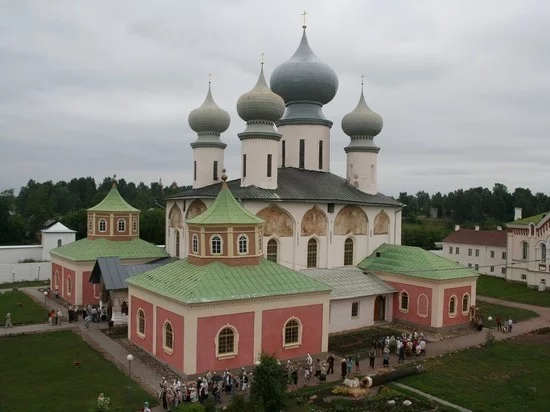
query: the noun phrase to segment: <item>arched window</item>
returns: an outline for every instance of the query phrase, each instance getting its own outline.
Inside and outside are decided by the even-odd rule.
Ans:
[[[462,298],[462,313],[465,314],[469,312],[469,307],[470,305],[469,300],[470,302],[470,297],[468,293],[465,293]]]
[[[99,232],[106,232],[107,227],[107,223],[105,218],[104,220],[103,218],[99,220],[98,224],[98,228]]]
[[[316,239],[311,239],[308,241],[307,252],[307,267],[310,268],[317,267],[318,255],[318,243]]]
[[[403,291],[402,291],[400,295],[400,310],[403,311],[408,312],[409,308],[409,296],[407,292]]]
[[[62,245],[62,239],[58,239],[57,242],[57,247],[61,247]]]
[[[69,295],[69,297],[72,293],[72,280],[70,276],[68,276],[67,279],[67,295]]]
[[[277,240],[273,239],[270,239],[267,244],[267,257],[266,255],[267,260],[277,263],[278,259],[278,245]]]
[[[225,327],[219,332],[218,337],[218,355],[226,355],[235,352],[235,331],[230,327]]]
[[[164,349],[171,351],[173,350],[173,331],[171,323],[168,321],[164,322],[163,345]]]
[[[452,316],[456,315],[456,300],[458,299],[454,295],[450,297],[449,302],[449,315]]]
[[[56,270],[55,273],[54,279],[54,283],[55,289],[59,289],[59,271]]]
[[[146,320],[144,311],[140,308],[137,313],[137,327],[138,325],[137,331],[138,335],[144,336],[145,332]]]
[[[175,230],[174,235],[175,233],[175,256],[179,258],[180,256],[180,234],[178,230]]]
[[[426,294],[423,293],[418,296],[417,301],[417,314],[422,317],[426,318],[429,314],[429,300]]]
[[[248,238],[246,235],[242,234],[238,237],[238,253],[241,254],[247,254],[248,252]]]
[[[192,251],[194,254],[198,254],[199,252],[199,239],[197,234],[194,234],[192,237]]]
[[[258,233],[258,249],[259,253],[262,253],[263,251],[263,233],[259,232],[261,233]]]
[[[91,233],[93,229],[93,220],[91,216],[88,221],[88,232],[90,232]]]
[[[125,219],[118,219],[117,224],[117,228],[118,232],[125,232],[126,228],[126,223]]]
[[[222,254],[222,241],[221,236],[217,235],[213,235],[211,239],[211,254],[213,255],[217,255]]]
[[[284,342],[285,346],[288,345],[295,345],[300,343],[300,324],[297,319],[291,319],[286,322],[284,329]]]
[[[527,260],[528,258],[528,251],[529,253],[528,243],[524,241],[523,243],[522,241],[522,258],[523,260]]]
[[[344,247],[344,266],[351,265],[353,265],[354,257],[353,258],[354,252],[354,243],[352,238],[348,238],[345,240]]]
[[[545,242],[540,245],[541,253],[541,262],[546,262],[547,258],[547,250]]]
[[[133,232],[137,232],[138,224],[138,219],[134,217],[133,220]]]

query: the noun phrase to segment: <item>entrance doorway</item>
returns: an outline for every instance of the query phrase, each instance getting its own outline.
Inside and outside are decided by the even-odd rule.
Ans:
[[[383,296],[377,296],[375,300],[374,309],[374,320],[375,322],[380,321],[385,321],[385,314],[386,298]]]

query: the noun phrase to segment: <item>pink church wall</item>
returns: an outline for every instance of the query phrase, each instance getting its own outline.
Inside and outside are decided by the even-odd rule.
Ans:
[[[130,338],[132,342],[150,352],[153,352],[153,306],[152,304],[134,296],[131,296],[130,301],[131,321],[131,325],[129,325],[130,331]],[[143,310],[145,314],[145,337],[138,336],[138,312],[139,308]]]
[[[469,322],[469,306],[467,312],[463,315],[462,308],[462,299],[464,294],[467,293],[470,295],[469,304],[471,304],[471,286],[465,286],[445,289],[444,291],[443,316],[443,327],[454,326],[467,323]],[[450,299],[453,295],[456,296],[456,315],[452,317],[449,314],[449,305]]]
[[[321,352],[322,348],[323,304],[306,306],[268,310],[263,311],[262,324],[262,351],[268,354],[272,354],[279,359],[286,359],[305,355],[308,353],[312,354]],[[283,329],[287,321],[292,317],[297,318],[302,324],[302,341],[299,347],[288,349],[283,349]]]
[[[253,344],[254,346],[254,312],[248,312],[237,314],[206,317],[197,319],[197,372],[202,373],[207,370],[216,371],[222,371],[227,368],[229,369],[239,367],[243,365],[251,365],[254,361]],[[238,348],[238,354],[233,358],[218,360],[216,354],[216,337],[218,332],[226,325],[234,327],[239,335]]]
[[[82,290],[82,302],[79,302],[79,304],[87,304],[89,303],[94,304],[98,304],[98,300],[94,296],[93,288],[93,284],[89,282],[91,271],[83,271],[81,280]]]
[[[397,292],[394,297],[393,302],[393,320],[401,320],[419,325],[427,326],[431,326],[432,317],[431,315],[433,303],[433,298],[432,289],[427,287],[409,285],[409,284],[386,280],[384,281],[395,288]],[[428,298],[428,310],[427,317],[421,316],[419,315],[418,306],[418,298],[421,294],[425,294]],[[409,297],[409,308],[407,312],[403,312],[400,308],[401,302],[401,292],[403,291],[407,292]],[[421,313],[424,313],[424,308],[421,308]]]
[[[78,286],[76,281],[75,272],[67,268],[63,267],[62,270],[63,275],[62,277],[63,281],[63,285],[64,285],[62,289],[63,293],[62,298],[71,304],[75,304],[76,291]],[[70,277],[71,290],[69,295],[68,285],[69,287],[68,280]]]
[[[155,337],[156,335],[156,356],[165,362],[169,364],[178,370],[183,370],[184,344],[183,340],[184,334],[184,317],[157,306],[157,321]],[[167,352],[163,347],[164,331],[164,325],[166,321],[169,321],[172,327],[173,337],[173,348],[172,353]]]

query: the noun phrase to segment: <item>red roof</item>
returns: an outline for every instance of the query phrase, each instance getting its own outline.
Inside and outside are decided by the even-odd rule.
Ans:
[[[507,243],[507,235],[506,231],[498,230],[481,230],[477,231],[473,229],[462,229],[453,232],[444,239],[443,242],[448,243],[454,243],[478,245],[501,247],[506,247]]]

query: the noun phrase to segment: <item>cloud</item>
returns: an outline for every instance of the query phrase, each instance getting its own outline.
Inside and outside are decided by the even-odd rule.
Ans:
[[[340,129],[341,118],[355,107],[359,94],[359,75],[366,74],[365,92],[369,105],[384,117],[384,129],[378,137],[380,190],[387,194],[443,191],[502,182],[511,189],[520,186],[547,192],[548,172],[546,142],[550,119],[545,113],[550,94],[550,55],[543,52],[550,40],[547,21],[550,4],[533,0],[520,2],[444,2],[430,0],[412,2],[300,1],[206,1],[198,2],[74,1],[40,2],[19,0],[0,4],[0,189],[23,186],[27,180],[58,180],[90,175],[99,180],[114,173],[128,180],[191,183],[192,153],[189,143],[196,138],[186,122],[189,112],[201,104],[206,94],[208,73],[212,73],[215,102],[231,114],[231,126],[221,139],[227,143],[226,166],[233,176],[240,170],[240,143],[236,135],[245,128],[235,109],[238,97],[252,88],[257,78],[260,52],[266,53],[266,74],[292,55],[301,37],[301,10],[308,10],[308,39],[317,55],[336,70],[341,84],[337,95],[323,110],[332,121],[331,166],[334,173],[345,175],[345,147],[350,139]]]

